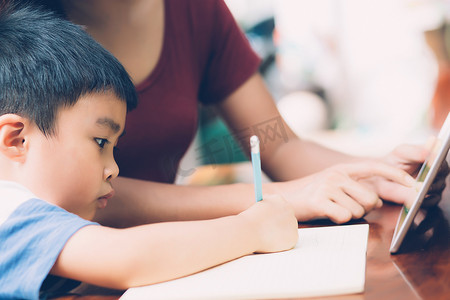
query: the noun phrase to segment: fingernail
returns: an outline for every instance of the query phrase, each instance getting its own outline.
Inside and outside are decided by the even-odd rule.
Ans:
[[[380,198],[377,202],[377,206],[375,207],[380,208],[383,206],[383,203],[381,199]]]

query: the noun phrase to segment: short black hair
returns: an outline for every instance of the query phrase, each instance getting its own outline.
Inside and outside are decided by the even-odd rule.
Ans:
[[[128,74],[117,59],[89,36],[82,28],[50,12],[33,5],[8,5],[0,10],[0,115],[11,113],[20,115],[29,119],[36,124],[45,135],[51,135],[55,133],[55,118],[59,108],[73,106],[80,97],[92,93],[104,93],[111,92],[126,103],[129,111],[137,106],[137,97],[135,88]]]

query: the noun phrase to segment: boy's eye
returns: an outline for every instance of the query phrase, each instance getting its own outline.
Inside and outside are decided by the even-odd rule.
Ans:
[[[109,143],[110,142],[106,139],[102,138],[94,138],[94,139],[100,148],[102,149],[106,146],[105,145]]]

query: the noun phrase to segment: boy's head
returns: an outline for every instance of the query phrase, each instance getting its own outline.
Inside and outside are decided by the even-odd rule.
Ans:
[[[104,206],[106,201],[104,195],[111,191],[110,180],[117,176],[118,170],[113,158],[113,147],[123,130],[126,111],[134,108],[137,103],[135,89],[127,73],[117,60],[76,25],[33,7],[8,7],[0,10],[0,179],[13,180],[23,184],[39,197],[87,218],[92,218],[96,206]]]
[[[30,6],[21,8],[7,7],[0,16],[0,114],[13,113],[26,117],[32,121],[47,135],[54,133],[54,120],[57,110],[61,107],[74,105],[81,96],[91,93],[102,93],[110,90],[116,96],[126,102],[130,110],[136,106],[136,97],[134,87],[128,75],[120,63],[108,52],[91,38],[78,26],[58,18],[51,14]]]

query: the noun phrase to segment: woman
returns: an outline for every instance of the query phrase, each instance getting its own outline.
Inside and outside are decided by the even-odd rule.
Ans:
[[[338,223],[346,222],[353,218],[360,218],[372,209],[382,205],[381,198],[402,204],[410,193],[413,180],[407,173],[414,174],[428,152],[420,147],[402,146],[385,158],[378,160],[351,157],[298,138],[282,119],[258,72],[259,59],[254,53],[222,0],[126,0],[62,0],[50,4],[71,21],[84,26],[88,33],[119,59],[132,78],[139,95],[139,107],[128,115],[126,127],[127,134],[121,139],[116,156],[122,176],[115,181],[116,195],[105,210],[97,216],[103,223],[119,227],[159,221],[205,219],[238,213],[253,203],[253,186],[241,184],[207,187],[177,186],[173,184],[180,160],[193,139],[197,124],[197,107],[199,102],[206,105],[215,105],[244,148],[248,148],[248,137],[256,133],[262,141],[262,169],[276,182],[263,185],[263,195],[275,193],[281,194],[292,204],[299,222],[324,217]]]

